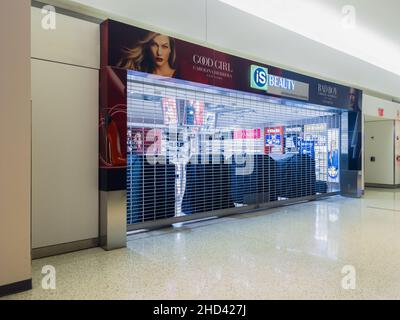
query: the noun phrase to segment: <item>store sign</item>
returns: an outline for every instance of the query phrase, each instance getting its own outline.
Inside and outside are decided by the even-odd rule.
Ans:
[[[312,156],[310,157],[315,158],[315,141],[305,141],[303,140],[298,142],[299,146],[298,145],[301,154]]]
[[[271,94],[303,100],[309,100],[309,85],[305,83],[282,77],[270,74],[267,68],[255,65],[251,65],[250,76],[250,87],[253,89],[261,90]]]
[[[328,97],[332,99],[337,99],[338,95],[338,89],[334,86],[329,85],[325,84],[320,84],[319,82],[318,87],[318,93],[319,95],[324,97]]]
[[[214,59],[210,57],[204,56],[202,56],[198,54],[194,54],[193,57],[193,61],[195,65],[200,65],[204,67],[213,68],[217,69],[217,70],[229,72],[233,72],[231,64],[228,62],[217,59]]]
[[[291,134],[296,133],[298,134],[302,132],[303,130],[303,128],[301,127],[286,127],[285,130],[286,133]]]
[[[266,91],[268,91],[268,69],[266,68],[261,67],[253,65],[251,67],[250,84],[251,88]]]
[[[283,154],[284,149],[284,145],[283,141],[284,137],[284,127],[275,127],[271,128],[265,128],[265,154],[276,153]]]
[[[311,77],[280,68],[239,57],[162,34],[111,20],[107,20],[101,24],[101,67],[110,66],[146,73],[168,78],[172,78],[245,92],[256,93],[305,101],[313,104],[329,106],[343,109],[357,111],[361,110],[362,91],[357,89]],[[147,49],[153,41],[168,41],[169,49],[163,58],[155,57],[153,52]]]
[[[296,81],[268,74],[268,69],[260,66],[252,65],[251,68],[251,88],[256,89],[268,91],[268,87],[273,87],[285,90],[291,91],[295,91],[295,82]]]
[[[260,128],[256,129],[239,129],[234,131],[234,139],[246,140],[247,139],[253,140],[262,138],[261,137],[261,129]]]

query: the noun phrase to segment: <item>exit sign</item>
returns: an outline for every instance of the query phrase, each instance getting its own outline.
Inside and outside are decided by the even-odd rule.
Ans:
[[[378,111],[378,113],[380,117],[384,117],[384,109],[383,108],[379,108]]]

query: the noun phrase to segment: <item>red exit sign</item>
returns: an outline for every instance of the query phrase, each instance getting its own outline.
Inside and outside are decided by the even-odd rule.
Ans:
[[[378,113],[380,117],[384,117],[384,109],[382,108],[378,108]]]

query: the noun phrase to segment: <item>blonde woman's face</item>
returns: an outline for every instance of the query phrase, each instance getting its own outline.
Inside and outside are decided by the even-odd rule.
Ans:
[[[143,144],[142,143],[142,135],[140,133],[136,133],[134,137],[134,142],[139,145]]]
[[[159,35],[154,38],[152,43],[150,47],[151,52],[153,61],[156,66],[161,67],[168,63],[171,52],[170,41],[169,37],[164,35]]]

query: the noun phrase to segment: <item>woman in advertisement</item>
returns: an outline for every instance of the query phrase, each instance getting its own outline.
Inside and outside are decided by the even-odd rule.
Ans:
[[[136,46],[132,48],[128,48],[124,50],[124,56],[119,63],[119,67],[158,75],[166,77],[176,77],[176,49],[175,40],[168,36],[153,32],[149,32],[145,38],[138,42]]]

